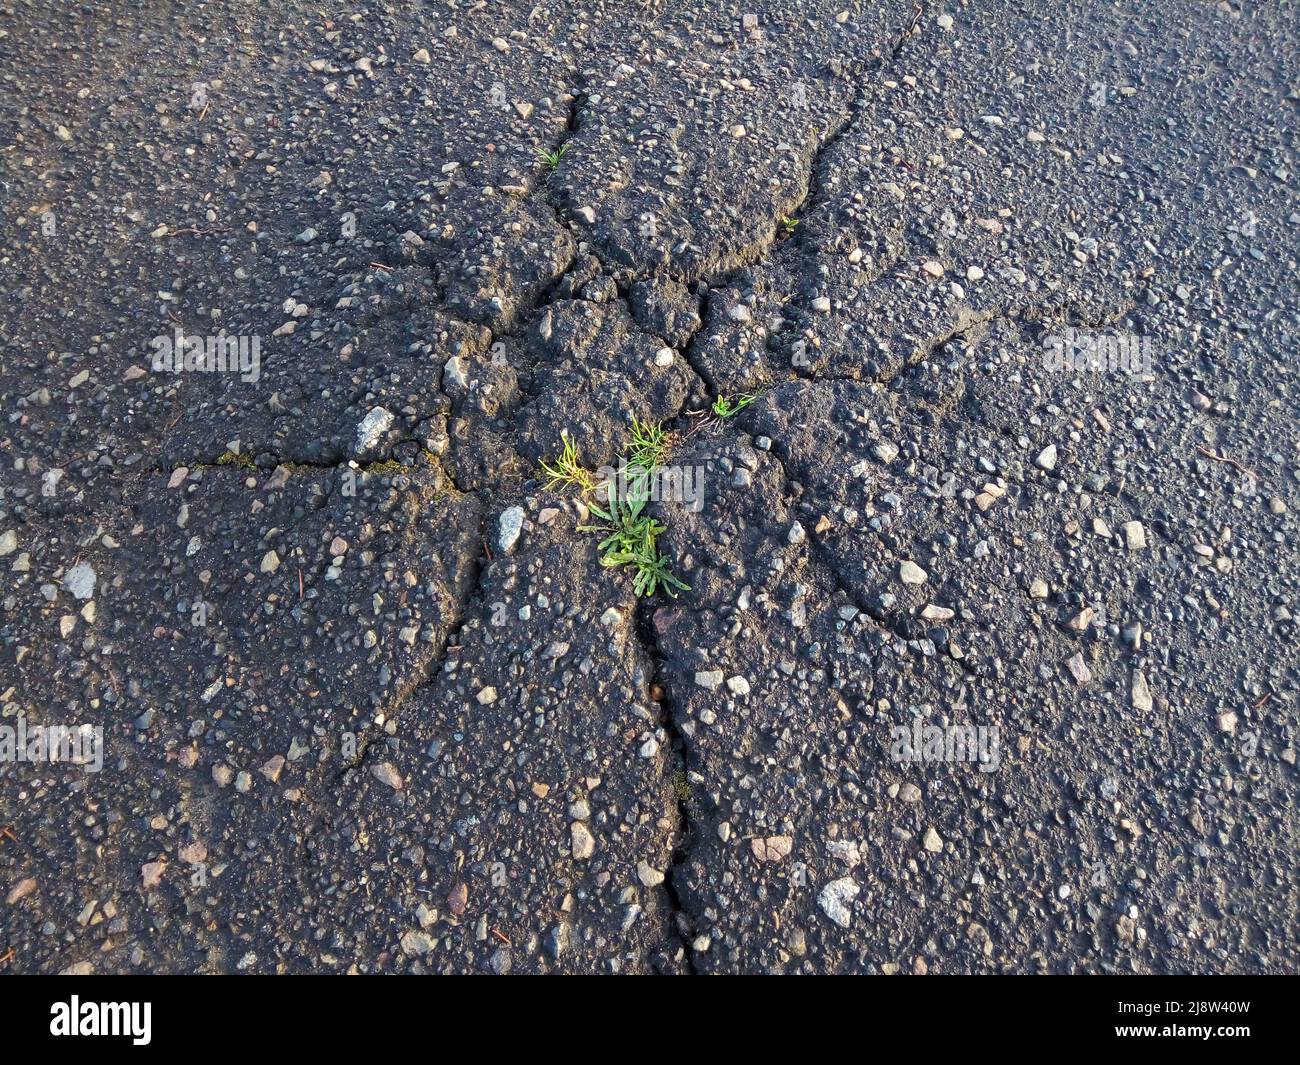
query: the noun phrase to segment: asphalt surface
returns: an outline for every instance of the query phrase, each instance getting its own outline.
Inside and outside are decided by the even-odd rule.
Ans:
[[[1296,739],[1300,689],[1300,389],[1297,385],[1296,25],[1289,4],[1173,2],[378,2],[329,11],[304,3],[0,3],[0,972],[1182,973],[1295,972],[1300,966]],[[584,500],[541,474],[569,439],[589,469],[616,463],[636,420],[671,431],[670,468],[703,477],[699,502],[655,501],[664,553],[689,590],[638,598],[626,568],[605,568]],[[55,725],[103,737],[69,764],[4,740]],[[159,363],[160,349],[232,339],[226,369]],[[708,413],[717,396],[751,400],[728,417]],[[977,754],[924,738],[978,736]]]

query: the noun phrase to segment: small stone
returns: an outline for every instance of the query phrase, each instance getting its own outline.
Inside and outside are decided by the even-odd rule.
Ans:
[[[712,670],[708,671],[697,671],[694,678],[696,684],[711,691],[715,691],[722,685],[724,678],[724,674],[722,670]]]
[[[464,360],[458,356],[451,356],[444,365],[442,379],[444,388],[453,393],[465,390],[469,385],[469,379],[466,369]]]
[[[1153,699],[1144,673],[1140,671],[1135,671],[1132,678],[1131,687],[1131,703],[1134,708],[1143,711],[1151,711],[1153,707]]]
[[[849,876],[829,882],[822,890],[818,898],[819,906],[829,919],[842,928],[849,928],[852,919],[851,906],[853,901],[860,892],[860,888]]]
[[[498,535],[497,544],[499,549],[506,554],[511,554],[521,535],[524,519],[524,512],[521,506],[512,506],[503,511],[498,522]]]
[[[644,859],[638,862],[636,870],[639,881],[646,887],[654,887],[664,882],[665,876],[663,872],[653,867]]]
[[[579,860],[585,860],[590,858],[595,851],[595,840],[586,825],[579,821],[574,821],[571,825],[571,845],[573,858]]]
[[[745,677],[737,675],[728,679],[726,683],[729,690],[735,694],[740,695],[748,695],[751,689],[748,681]]]
[[[832,858],[846,865],[851,869],[857,867],[861,862],[861,851],[857,842],[850,840],[832,840],[827,843],[827,851]]]
[[[37,886],[37,879],[29,877],[19,881],[11,888],[6,897],[6,903],[11,906],[32,892]]]
[[[402,935],[399,941],[399,946],[402,952],[408,955],[419,955],[432,953],[437,947],[437,940],[428,933],[422,930],[409,930]]]
[[[468,902],[468,886],[463,882],[457,882],[449,892],[447,898],[449,908],[454,916],[460,916],[465,912]]]
[[[0,535],[0,556],[4,556],[10,554],[16,550],[18,546],[18,540],[17,533],[13,530],[8,530]]]
[[[66,590],[78,600],[88,600],[94,595],[97,579],[96,571],[87,563],[80,563],[69,570],[63,582]]]
[[[1135,520],[1124,523],[1121,527],[1124,536],[1125,544],[1128,550],[1138,550],[1146,548],[1147,544],[1145,529],[1141,522]]]
[[[427,64],[431,62],[431,56],[427,49],[422,47],[417,50],[412,57],[414,61],[423,64]]]
[[[369,412],[358,426],[356,437],[356,451],[359,456],[366,456],[376,448],[384,435],[393,424],[394,416],[384,407],[375,407]]]
[[[943,848],[943,840],[933,826],[929,826],[923,835],[922,844],[925,850],[931,853],[940,853]]]
[[[783,835],[775,835],[768,837],[751,839],[751,848],[754,855],[760,862],[777,862],[787,857],[792,850],[793,840],[791,836]]]
[[[1092,674],[1083,657],[1082,653],[1077,653],[1065,662],[1067,667],[1077,684],[1081,686],[1087,684],[1092,678]]]
[[[145,863],[141,868],[142,881],[144,889],[148,890],[157,886],[161,881],[166,865],[165,861],[161,860],[155,862]]]
[[[897,797],[901,801],[907,803],[914,803],[920,801],[922,794],[918,786],[910,782],[905,782],[899,788]]]
[[[1238,721],[1238,717],[1235,711],[1230,710],[1221,712],[1217,716],[1217,723],[1220,730],[1226,733],[1235,734]]]
[[[904,584],[916,586],[925,583],[928,578],[927,572],[914,562],[906,560],[899,565],[899,578]]]
[[[1067,626],[1070,630],[1080,634],[1086,631],[1095,615],[1095,611],[1089,607],[1084,607],[1072,618],[1067,622]]]
[[[945,271],[943,265],[935,261],[931,260],[923,263],[921,268],[924,273],[930,277],[936,279],[942,277]]]
[[[486,686],[478,692],[476,699],[480,705],[489,705],[497,701],[498,695],[496,688],[492,686]]]
[[[1038,454],[1035,460],[1035,465],[1041,469],[1046,471],[1050,471],[1054,469],[1057,462],[1057,449],[1054,444],[1050,444]]]
[[[951,609],[932,604],[927,604],[921,612],[921,616],[926,620],[933,621],[947,621],[953,618],[955,612]]]
[[[898,447],[891,442],[882,440],[874,444],[871,451],[872,455],[879,461],[884,464],[892,463],[897,456],[898,452]]]
[[[1036,577],[1031,583],[1029,591],[1030,597],[1036,599],[1046,599],[1050,593],[1050,589],[1046,581]]]
[[[372,774],[376,780],[397,791],[403,790],[403,781],[401,775],[393,764],[388,762],[375,764],[372,768]]]
[[[190,865],[199,865],[206,861],[208,852],[205,844],[200,841],[196,841],[180,848],[178,853],[181,860]]]
[[[269,550],[263,557],[260,564],[260,570],[264,573],[271,573],[276,571],[280,564],[280,560],[277,554],[274,550]]]

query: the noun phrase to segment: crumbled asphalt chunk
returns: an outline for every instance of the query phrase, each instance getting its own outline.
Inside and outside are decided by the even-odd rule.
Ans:
[[[1298,967],[1294,927],[1297,486],[1294,159],[1281,125],[1294,84],[1295,27],[1272,5],[978,4],[794,2],[404,6],[326,22],[316,7],[280,0],[265,27],[209,6],[172,15],[16,1],[0,17],[6,48],[29,60],[0,72],[7,165],[0,373],[0,722],[101,726],[103,763],[0,763],[0,808],[21,810],[21,847],[0,846],[10,972],[1274,972]],[[703,473],[701,507],[654,501],[663,551],[690,589],[638,602],[624,569],[602,567],[581,500],[541,488],[538,466],[571,438],[589,469],[621,455],[633,417],[675,433],[674,465]],[[1150,360],[1126,370],[1065,364],[1075,338],[1135,340]],[[718,394],[753,400],[728,419],[705,414]],[[968,728],[978,751],[958,758],[942,738]],[[235,362],[204,369],[187,339]]]

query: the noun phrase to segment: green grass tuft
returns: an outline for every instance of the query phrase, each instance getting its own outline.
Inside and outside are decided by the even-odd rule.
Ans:
[[[567,150],[567,145],[561,145],[557,150],[550,150],[540,147],[536,147],[535,151],[550,172],[554,172],[558,167]]]
[[[732,399],[725,396],[718,396],[712,405],[711,411],[715,416],[725,419],[733,416],[748,406],[757,398],[757,394],[743,393]]]
[[[663,429],[660,423],[643,423],[634,417],[631,423],[631,438],[626,454],[628,465],[652,473],[665,464],[671,445],[671,435]]]
[[[561,488],[572,486],[578,488],[583,495],[590,494],[597,486],[595,476],[582,466],[576,447],[566,431],[562,431],[563,450],[553,465],[542,460],[541,467],[548,479],[544,487],[548,489]]]

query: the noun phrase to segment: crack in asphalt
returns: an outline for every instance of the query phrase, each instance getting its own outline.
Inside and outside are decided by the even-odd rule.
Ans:
[[[689,745],[678,724],[667,676],[669,660],[660,647],[654,616],[656,609],[648,599],[637,602],[632,631],[642,650],[654,667],[648,678],[651,701],[660,708],[659,721],[670,739],[670,748],[681,767],[669,777],[668,784],[676,800],[676,837],[662,886],[669,903],[668,933],[676,939],[689,974],[697,973],[691,939],[685,927],[690,923],[689,912],[684,905],[676,879],[679,870],[688,858],[698,828],[691,812]],[[661,690],[659,699],[654,699],[654,689],[657,685]],[[677,779],[678,773],[681,777],[680,787]]]
[[[682,730],[675,701],[668,687],[672,659],[661,647],[654,619],[657,608],[649,599],[637,601],[631,631],[648,663],[649,697],[660,710],[658,722],[670,738],[666,787],[675,795],[676,813],[673,848],[663,883],[669,914],[668,933],[690,973],[698,971],[690,933],[692,914],[682,899],[681,880],[701,832],[686,786],[678,787],[677,776],[689,781],[692,745]],[[925,4],[918,4],[913,18],[878,59],[855,64],[840,76],[860,81],[846,110],[810,151],[799,198],[788,213],[804,220],[830,202],[823,173],[828,155],[857,126],[873,84],[870,79],[893,65],[924,14]],[[726,272],[701,276],[699,322],[682,345],[670,346],[708,391],[717,394],[717,383],[699,361],[699,346],[708,330],[713,295],[728,289],[743,272],[768,265],[787,242],[792,271],[802,275],[817,256],[802,231],[784,242],[779,217],[768,236]],[[432,684],[451,656],[460,650],[458,639],[473,616],[472,606],[482,596],[482,582],[488,564],[481,555],[473,556],[474,572],[454,601],[455,620],[432,659],[387,700],[384,718],[393,719],[414,694]],[[876,376],[877,383],[888,385],[929,359],[943,346],[1001,319],[1031,321],[1033,307],[999,311],[960,311],[955,327],[928,338],[890,372]],[[548,206],[558,224],[568,230],[597,262],[602,276],[612,277],[630,318],[634,322],[628,291],[632,283],[665,277],[612,269],[602,253],[567,214],[547,172],[528,190],[527,197]],[[901,631],[901,619],[875,614],[844,575],[829,549],[814,536],[808,538],[808,560],[829,577],[837,589],[877,631],[910,647],[916,637]],[[554,304],[579,263],[577,256],[536,298],[515,305],[508,320],[488,330],[487,346],[516,337],[541,313]],[[326,778],[323,791],[335,794],[383,748],[384,732],[371,721],[357,739],[357,754]],[[560,154],[579,127],[581,108],[586,97],[585,82],[580,76],[570,98],[563,134],[550,149]],[[367,326],[392,317],[409,317],[423,308],[408,300],[368,309]],[[447,307],[446,286],[439,286],[436,270],[428,263],[435,285],[434,309],[463,324],[473,325]],[[277,455],[277,464],[291,469],[339,470],[348,462],[293,461]],[[480,493],[485,497],[479,515],[479,538],[503,486],[494,483]],[[780,467],[792,515],[796,506],[789,486],[795,483],[783,457],[774,449],[771,453]],[[343,811],[337,805],[320,813],[320,826],[333,832]],[[790,379],[816,384],[861,379],[794,373]],[[664,422],[673,430],[681,427],[690,399]],[[874,275],[877,281],[905,258],[905,248]],[[441,458],[437,467],[458,493],[465,493]],[[779,350],[784,326],[768,338],[767,348]],[[953,659],[968,675],[981,676],[966,660]],[[537,398],[535,385],[520,392],[529,399]],[[541,364],[535,360],[528,373],[534,378]],[[638,332],[663,343],[637,326]]]

